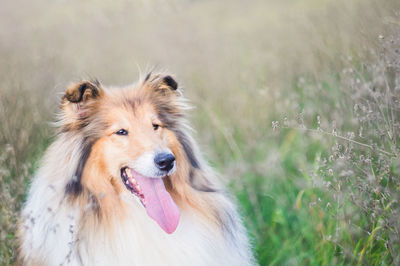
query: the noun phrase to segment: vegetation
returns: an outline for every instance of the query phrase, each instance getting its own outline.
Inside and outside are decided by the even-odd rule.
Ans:
[[[223,175],[224,179],[238,199],[260,265],[334,265],[338,264],[381,265],[400,265],[400,138],[400,2],[393,0],[340,0],[252,1],[196,1],[176,0],[168,3],[161,1],[40,1],[4,1],[0,14],[0,265],[12,264],[16,250],[16,223],[30,179],[54,133],[54,129],[49,122],[54,121],[60,96],[68,82],[94,76],[107,85],[123,85],[137,80],[139,71],[143,75],[154,66],[173,72],[195,107],[190,116],[196,135],[208,159]]]

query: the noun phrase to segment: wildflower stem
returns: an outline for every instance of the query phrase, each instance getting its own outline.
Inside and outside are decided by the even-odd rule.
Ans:
[[[373,150],[379,151],[379,152],[388,156],[396,156],[395,154],[388,152],[379,148],[375,148],[368,144],[363,143],[358,141],[353,140],[337,134],[333,134],[329,132],[327,132],[323,130],[318,130],[306,128],[294,127],[285,127],[283,128],[288,128],[300,130],[304,130],[315,133],[321,133],[347,141]]]

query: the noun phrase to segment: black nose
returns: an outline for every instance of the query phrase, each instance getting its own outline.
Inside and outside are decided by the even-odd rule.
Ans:
[[[158,168],[163,171],[168,171],[172,169],[174,165],[175,158],[173,154],[169,153],[160,153],[155,156],[154,161]]]

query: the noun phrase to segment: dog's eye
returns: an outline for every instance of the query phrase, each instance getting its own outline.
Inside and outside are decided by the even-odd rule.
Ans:
[[[121,129],[116,132],[115,133],[115,134],[120,135],[128,135],[128,131],[124,129]]]
[[[157,128],[161,127],[157,124],[153,124],[155,123],[151,124],[153,125],[153,128],[155,131],[159,129]]]

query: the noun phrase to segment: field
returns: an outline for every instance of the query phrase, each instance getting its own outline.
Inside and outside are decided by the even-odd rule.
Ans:
[[[182,0],[164,1],[90,0],[16,1],[6,0],[1,3],[0,15],[0,265],[12,264],[16,250],[16,223],[30,180],[55,132],[53,124],[63,90],[70,82],[95,76],[105,85],[125,85],[134,82],[152,68],[172,72],[195,108],[190,112],[190,120],[196,131],[196,137],[209,162],[222,174],[224,181],[236,195],[260,265],[400,265],[400,2],[395,0],[340,0],[196,1]]]

